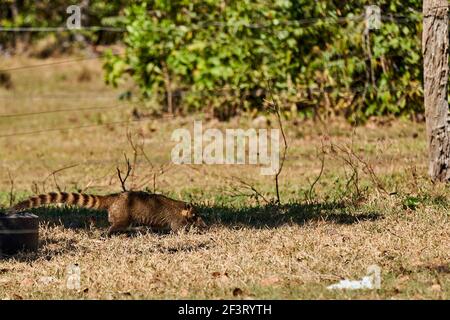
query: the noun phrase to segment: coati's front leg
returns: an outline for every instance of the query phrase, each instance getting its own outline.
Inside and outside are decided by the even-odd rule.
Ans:
[[[124,231],[126,231],[129,226],[131,222],[131,221],[130,217],[128,213],[121,210],[121,208],[111,208],[108,212],[108,221],[109,221],[111,225],[108,230],[107,233],[108,236],[117,233]]]
[[[172,221],[170,224],[170,230],[175,233],[179,233],[185,231],[187,229],[187,225],[182,223],[178,221]]]
[[[117,233],[122,233],[120,232],[126,231],[129,225],[129,223],[117,223],[112,225],[108,228],[107,235],[110,236]]]

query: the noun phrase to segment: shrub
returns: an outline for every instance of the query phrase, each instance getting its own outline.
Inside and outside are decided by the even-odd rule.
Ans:
[[[127,53],[123,56],[109,56],[105,64],[107,82],[114,85],[127,74],[131,74],[143,98],[158,98],[162,110],[173,111],[181,109],[186,112],[195,111],[211,112],[223,119],[240,112],[263,108],[269,80],[287,115],[320,116],[330,114],[342,114],[352,121],[364,120],[371,116],[391,114],[397,116],[409,115],[423,111],[422,97],[421,29],[420,1],[385,0],[379,2],[383,15],[382,28],[365,35],[364,8],[371,1],[361,0],[353,1],[279,0],[271,2],[263,0],[223,1],[155,0],[129,6],[125,11],[127,32],[124,38]]]

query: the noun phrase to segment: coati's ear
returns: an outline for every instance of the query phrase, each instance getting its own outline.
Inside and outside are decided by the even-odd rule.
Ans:
[[[184,217],[190,218],[194,216],[196,214],[192,211],[194,211],[194,208],[192,204],[188,203],[186,203],[185,208],[181,213]]]
[[[186,209],[185,209],[181,211],[181,215],[187,218],[190,217],[191,213],[190,210]]]

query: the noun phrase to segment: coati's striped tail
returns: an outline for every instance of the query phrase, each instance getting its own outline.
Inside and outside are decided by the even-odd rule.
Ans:
[[[53,192],[51,193],[38,195],[32,197],[27,200],[21,202],[10,208],[7,212],[9,214],[22,211],[28,209],[38,207],[49,204],[63,203],[71,205],[74,205],[86,208],[99,209],[104,209],[103,196],[90,195],[86,194],[72,193],[59,192],[57,193]]]

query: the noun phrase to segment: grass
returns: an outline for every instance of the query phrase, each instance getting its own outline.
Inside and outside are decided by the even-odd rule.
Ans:
[[[36,253],[24,253],[0,261],[0,299],[125,299],[192,298],[221,299],[225,298],[264,299],[448,299],[450,291],[450,239],[448,187],[430,182],[427,176],[427,159],[424,124],[403,120],[372,122],[355,129],[338,119],[326,124],[295,120],[285,121],[289,145],[288,157],[280,179],[282,207],[269,204],[239,181],[246,181],[267,199],[274,198],[274,178],[259,175],[259,166],[170,165],[170,152],[175,143],[170,141],[171,131],[181,127],[193,130],[193,119],[204,119],[204,127],[224,128],[249,127],[253,120],[243,117],[222,124],[204,116],[168,119],[151,119],[125,124],[110,123],[130,119],[134,104],[116,101],[120,91],[103,85],[100,61],[88,60],[84,62],[11,72],[12,89],[0,88],[0,109],[2,114],[41,112],[62,109],[122,106],[117,108],[81,110],[13,117],[0,116],[0,135],[13,135],[0,138],[0,204],[8,207],[12,188],[15,202],[35,193],[54,191],[59,188],[68,191],[84,190],[101,194],[120,191],[120,184],[116,176],[116,166],[124,167],[123,152],[132,158],[134,153],[127,139],[127,130],[143,147],[149,161],[139,158],[128,186],[158,192],[196,203],[211,228],[203,233],[160,234],[143,229],[105,239],[102,234],[108,224],[104,214],[81,209],[58,207],[32,210],[40,216],[40,250]],[[380,290],[330,291],[325,287],[342,279],[360,279],[372,263],[381,266],[382,285]],[[81,269],[81,289],[73,290],[66,288],[66,267],[77,262]],[[19,57],[0,61],[0,69],[42,62]],[[322,144],[326,149],[323,173],[311,191],[311,186],[321,172]],[[54,128],[78,128],[23,135],[17,134]],[[331,149],[331,145],[343,147],[341,151]]]

